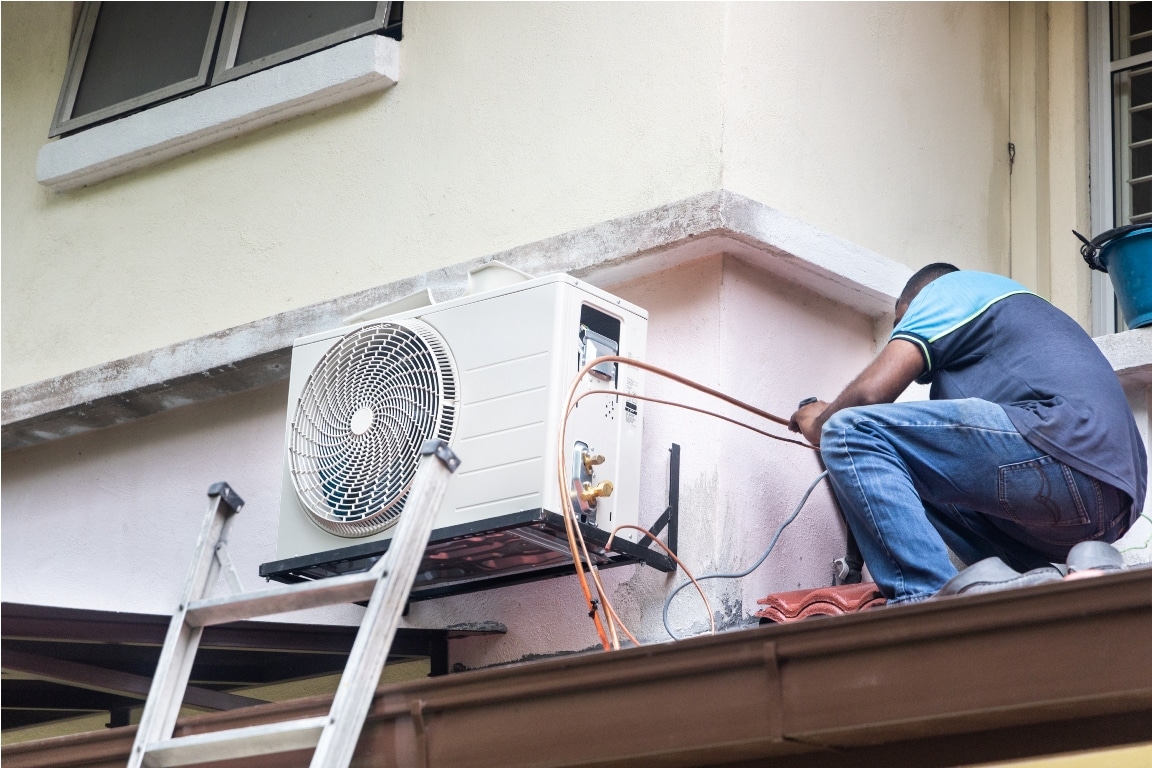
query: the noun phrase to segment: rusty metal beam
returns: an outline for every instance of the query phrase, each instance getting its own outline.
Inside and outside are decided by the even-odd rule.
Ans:
[[[0,606],[0,632],[4,640],[24,640],[71,641],[89,643],[119,643],[159,647],[164,642],[170,616],[39,606],[4,602]],[[344,655],[351,649],[356,635],[357,626],[324,625],[257,621],[241,621],[205,629],[200,648],[222,648]],[[425,656],[440,652],[447,641],[463,637],[501,634],[505,630],[495,623],[491,628],[457,629],[426,629],[400,628],[393,644],[392,656]]]
[[[88,665],[10,649],[6,649],[0,661],[4,670],[24,673],[39,678],[93,691],[116,694],[142,700],[147,697],[151,681],[149,677]],[[189,686],[183,700],[185,705],[220,711],[233,710],[265,703],[258,699]]]

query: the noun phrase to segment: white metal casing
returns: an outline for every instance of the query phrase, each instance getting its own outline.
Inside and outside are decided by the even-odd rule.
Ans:
[[[587,305],[620,321],[620,355],[643,360],[647,327],[646,311],[566,274],[555,274],[305,337],[295,341],[291,366],[277,555],[282,560],[390,538],[394,528],[360,538],[339,537],[318,527],[299,501],[290,473],[287,447],[296,406],[311,371],[325,354],[348,333],[368,324],[418,319],[434,329],[446,343],[457,368],[458,421],[450,444],[461,460],[435,522],[435,529],[479,524],[502,515],[541,508],[553,512],[562,511],[554,472],[556,437],[564,396],[579,367],[581,307]],[[598,499],[595,524],[606,531],[622,523],[637,524],[643,402],[626,400],[629,393],[643,394],[641,371],[620,365],[614,384],[585,376],[580,390],[599,389],[619,394],[585,397],[568,420],[565,465],[571,467],[571,447],[579,440],[606,459],[595,471],[595,481],[610,480],[616,487],[611,497]],[[635,533],[622,532],[626,539],[636,541]]]

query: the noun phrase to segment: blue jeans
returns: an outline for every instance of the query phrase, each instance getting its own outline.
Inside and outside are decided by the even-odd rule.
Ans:
[[[822,428],[821,451],[837,498],[876,584],[891,603],[912,602],[930,597],[957,572],[947,554],[948,547],[967,565],[996,555],[1020,572],[1064,560],[1071,546],[1083,540],[1115,541],[1127,530],[1130,502],[1127,495],[1060,462],[1024,440],[1000,406],[977,398],[874,405],[846,409],[834,414]]]

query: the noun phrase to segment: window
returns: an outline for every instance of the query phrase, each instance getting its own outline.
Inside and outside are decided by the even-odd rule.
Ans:
[[[403,3],[397,2],[84,2],[72,45],[67,71],[49,136],[59,136],[99,124],[214,85],[248,75],[367,34],[381,33],[399,40]]]
[[[1087,3],[1089,19],[1089,69],[1090,101],[1092,228],[1094,235],[1124,224],[1152,221],[1152,2]],[[1107,274],[1092,272],[1093,307],[1092,330],[1094,335],[1113,333],[1126,329]]]
[[[387,27],[389,11],[393,10],[397,16],[394,24],[398,26],[402,5],[375,2],[229,2],[222,41],[216,63],[214,82],[230,80]]]
[[[1112,53],[1110,67],[1112,73],[1115,170],[1115,221],[1116,225],[1152,221],[1152,2],[1113,3],[1112,14]]]
[[[206,84],[224,3],[190,2],[104,2],[84,3],[72,46],[68,69],[49,136],[54,136],[99,122],[163,100],[190,92]]]

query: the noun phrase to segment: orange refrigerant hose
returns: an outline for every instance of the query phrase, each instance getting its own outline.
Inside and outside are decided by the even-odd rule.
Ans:
[[[556,456],[557,482],[570,552],[589,612],[604,650],[619,649],[619,642],[614,628],[617,624],[634,644],[640,644],[621,620],[608,598],[575,517],[575,512],[568,501],[569,483],[564,463],[567,423],[573,408],[581,398],[594,394],[620,396],[679,407],[715,417],[768,437],[815,450],[813,446],[766,432],[717,413],[685,404],[611,390],[592,390],[576,395],[577,388],[591,369],[601,364],[609,362],[632,366],[669,379],[714,397],[767,420],[787,426],[787,420],[704,385],[653,365],[617,355],[598,357],[585,365],[572,380],[566,395],[557,437]],[[586,563],[598,596],[594,599],[582,563]],[[608,618],[611,640],[606,632],[599,614],[600,605]],[[677,558],[676,560],[694,582],[694,578]],[[709,608],[709,619],[713,620]]]

